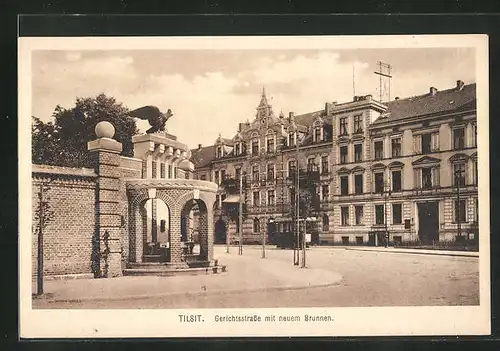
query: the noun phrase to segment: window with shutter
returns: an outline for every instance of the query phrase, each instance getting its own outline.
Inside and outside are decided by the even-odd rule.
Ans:
[[[431,133],[421,134],[421,152],[425,154],[430,153],[432,150],[432,135]]]
[[[416,154],[420,154],[421,152],[421,137],[419,136],[414,136],[414,153]]]
[[[414,172],[414,180],[415,188],[422,188],[421,169],[415,169]]]
[[[439,167],[434,167],[432,170],[432,183],[433,187],[436,187],[440,185],[440,181],[439,176],[440,171]]]
[[[433,133],[432,136],[432,151],[439,151],[439,133]]]

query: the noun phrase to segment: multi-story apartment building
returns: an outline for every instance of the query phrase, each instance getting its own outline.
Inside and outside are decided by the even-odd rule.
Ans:
[[[314,164],[320,171],[320,180],[316,189],[321,202],[319,213],[319,234],[313,241],[321,243],[364,244],[380,242],[388,231],[390,242],[415,241],[427,242],[455,240],[458,231],[472,238],[478,227],[478,189],[476,129],[476,86],[458,81],[455,87],[442,91],[431,87],[426,94],[382,103],[371,96],[354,96],[353,101],[342,103],[326,103],[323,110],[296,116],[292,111],[286,118],[281,112],[277,117],[268,103],[264,89],[253,121],[239,124],[238,133],[231,139],[225,139],[220,136],[213,145],[192,150],[196,178],[209,180],[219,183],[226,177],[239,178],[242,173],[246,184],[244,198],[248,211],[248,217],[243,224],[242,231],[245,242],[258,242],[262,241],[265,225],[269,219],[288,215],[294,194],[290,175],[298,166],[300,170]],[[223,241],[225,227],[230,233],[235,233],[237,228],[233,222],[227,228],[219,210],[216,214],[216,236]],[[225,198],[224,190],[220,188],[216,205],[220,207]]]

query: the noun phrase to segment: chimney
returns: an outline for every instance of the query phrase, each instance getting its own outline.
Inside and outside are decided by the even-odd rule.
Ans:
[[[295,116],[294,113],[295,112],[289,112],[289,120],[292,121],[293,121]]]
[[[202,144],[198,144],[198,150],[202,149]]]
[[[437,92],[438,91],[437,88],[433,87],[430,87],[429,92],[430,95],[434,96]]]
[[[331,106],[327,103],[325,103],[325,108],[324,110],[326,115],[329,115],[330,114],[330,110],[329,106]]]
[[[464,82],[461,80],[457,80],[456,83],[456,89],[458,90],[462,90],[464,86]]]

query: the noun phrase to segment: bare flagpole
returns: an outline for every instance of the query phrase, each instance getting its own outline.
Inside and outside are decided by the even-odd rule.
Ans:
[[[296,142],[296,198],[296,224],[297,246],[297,265],[298,265],[300,253],[300,228],[299,230],[300,222],[300,213],[299,198],[300,200],[299,193],[299,188],[300,184],[299,177],[300,173],[299,172],[299,152],[298,127],[296,130],[295,144]]]
[[[243,184],[243,172],[240,172],[239,187],[239,197],[240,195],[239,202],[239,227],[238,225],[239,233],[239,250],[238,254],[242,256],[242,225],[243,225],[242,221],[242,217],[243,203],[242,204],[243,198],[242,190]]]

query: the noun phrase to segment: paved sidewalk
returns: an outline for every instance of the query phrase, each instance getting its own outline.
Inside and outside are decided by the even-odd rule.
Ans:
[[[479,252],[459,251],[436,250],[414,249],[409,249],[389,247],[390,248],[380,247],[350,247],[346,246],[342,248],[347,250],[362,251],[384,252],[391,253],[404,253],[409,254],[432,255],[448,256],[469,257],[479,257]]]
[[[141,277],[122,277],[107,279],[86,279],[46,281],[44,285],[45,295],[39,299],[59,302],[64,301],[116,300],[134,299],[174,295],[207,294],[219,294],[254,291],[288,290],[327,286],[339,284],[342,279],[340,274],[325,269],[311,268],[302,269],[290,263],[269,258],[263,259],[249,252],[239,257],[233,248],[231,254],[221,253],[216,254],[220,264],[227,266],[227,272],[213,275],[180,276],[168,277],[145,276]]]

